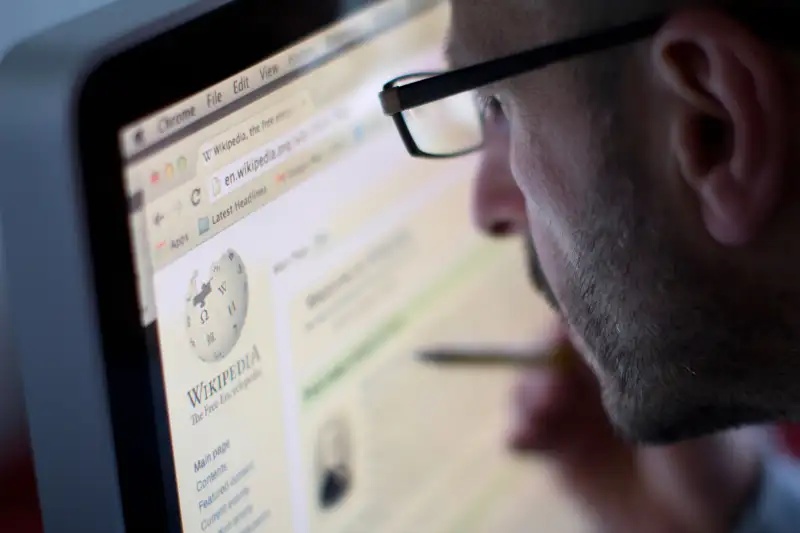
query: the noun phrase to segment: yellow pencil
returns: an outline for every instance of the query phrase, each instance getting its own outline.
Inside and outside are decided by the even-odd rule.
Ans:
[[[547,348],[474,345],[446,345],[426,347],[418,350],[416,354],[418,359],[423,362],[439,365],[468,366],[495,366],[552,367],[565,368],[572,364],[579,356],[570,342],[562,342],[556,346]]]

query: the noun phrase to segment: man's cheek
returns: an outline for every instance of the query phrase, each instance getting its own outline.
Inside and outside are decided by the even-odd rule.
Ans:
[[[541,270],[556,299],[559,299],[560,289],[564,281],[563,276],[563,267],[561,259],[561,253],[547,226],[546,222],[538,220],[529,211],[530,234],[537,253]]]
[[[558,218],[568,197],[565,180],[556,156],[547,144],[541,140],[539,136],[529,128],[513,128],[511,138],[510,161],[512,174],[517,185],[524,195],[529,211],[535,212],[537,216],[553,221]]]
[[[564,320],[564,326],[573,345],[581,354],[585,356],[596,374],[600,369],[591,364],[591,349],[576,328],[574,312],[577,310],[568,302],[576,303],[573,299],[575,280],[566,253],[558,244],[558,238],[552,234],[546,224],[540,224],[531,219],[531,237],[538,253],[540,267],[556,299]]]

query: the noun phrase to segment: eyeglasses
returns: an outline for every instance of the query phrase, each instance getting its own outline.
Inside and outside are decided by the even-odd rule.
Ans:
[[[604,30],[599,32],[544,46],[445,73],[418,73],[401,76],[386,83],[379,96],[385,114],[392,117],[406,147],[412,156],[430,158],[447,158],[459,156],[476,151],[484,145],[483,116],[474,90],[490,84],[582,55],[605,50],[631,43],[654,35],[668,19],[668,15],[660,15]],[[786,25],[787,14],[760,9],[755,14],[750,10],[738,19],[746,21],[749,27],[768,28],[773,37],[797,43],[796,29]]]
[[[432,158],[455,157],[476,151],[483,146],[483,115],[474,91],[479,88],[514,76],[546,67],[554,63],[592,52],[599,51],[630,43],[654,34],[665,22],[666,17],[660,16],[613,28],[589,35],[541,47],[460,69],[443,73],[418,73],[401,76],[386,83],[379,96],[385,114],[392,117],[406,147],[412,156]]]

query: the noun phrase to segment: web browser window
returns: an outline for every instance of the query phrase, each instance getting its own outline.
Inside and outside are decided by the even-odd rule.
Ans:
[[[398,74],[444,68],[442,45],[450,17],[446,2],[391,0],[375,5],[244,72],[121,131],[120,142],[128,158],[126,168],[143,324],[157,330],[182,522],[185,532],[379,533],[522,532],[540,528],[559,533],[583,531],[583,520],[555,488],[545,464],[512,458],[504,446],[508,397],[515,375],[502,370],[436,369],[415,362],[414,350],[431,342],[526,342],[547,322],[549,310],[531,294],[520,243],[497,243],[481,237],[471,225],[469,205],[477,159],[468,157],[446,162],[409,158],[390,121],[383,116],[376,96],[383,83]]]

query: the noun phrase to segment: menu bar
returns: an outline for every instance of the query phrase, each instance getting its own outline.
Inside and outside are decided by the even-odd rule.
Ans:
[[[441,0],[382,0],[350,17],[235,76],[229,78],[172,106],[151,115],[123,129],[120,141],[124,158],[131,158],[204,118],[253,92],[336,52],[347,45],[358,41],[423,9],[437,4]]]

